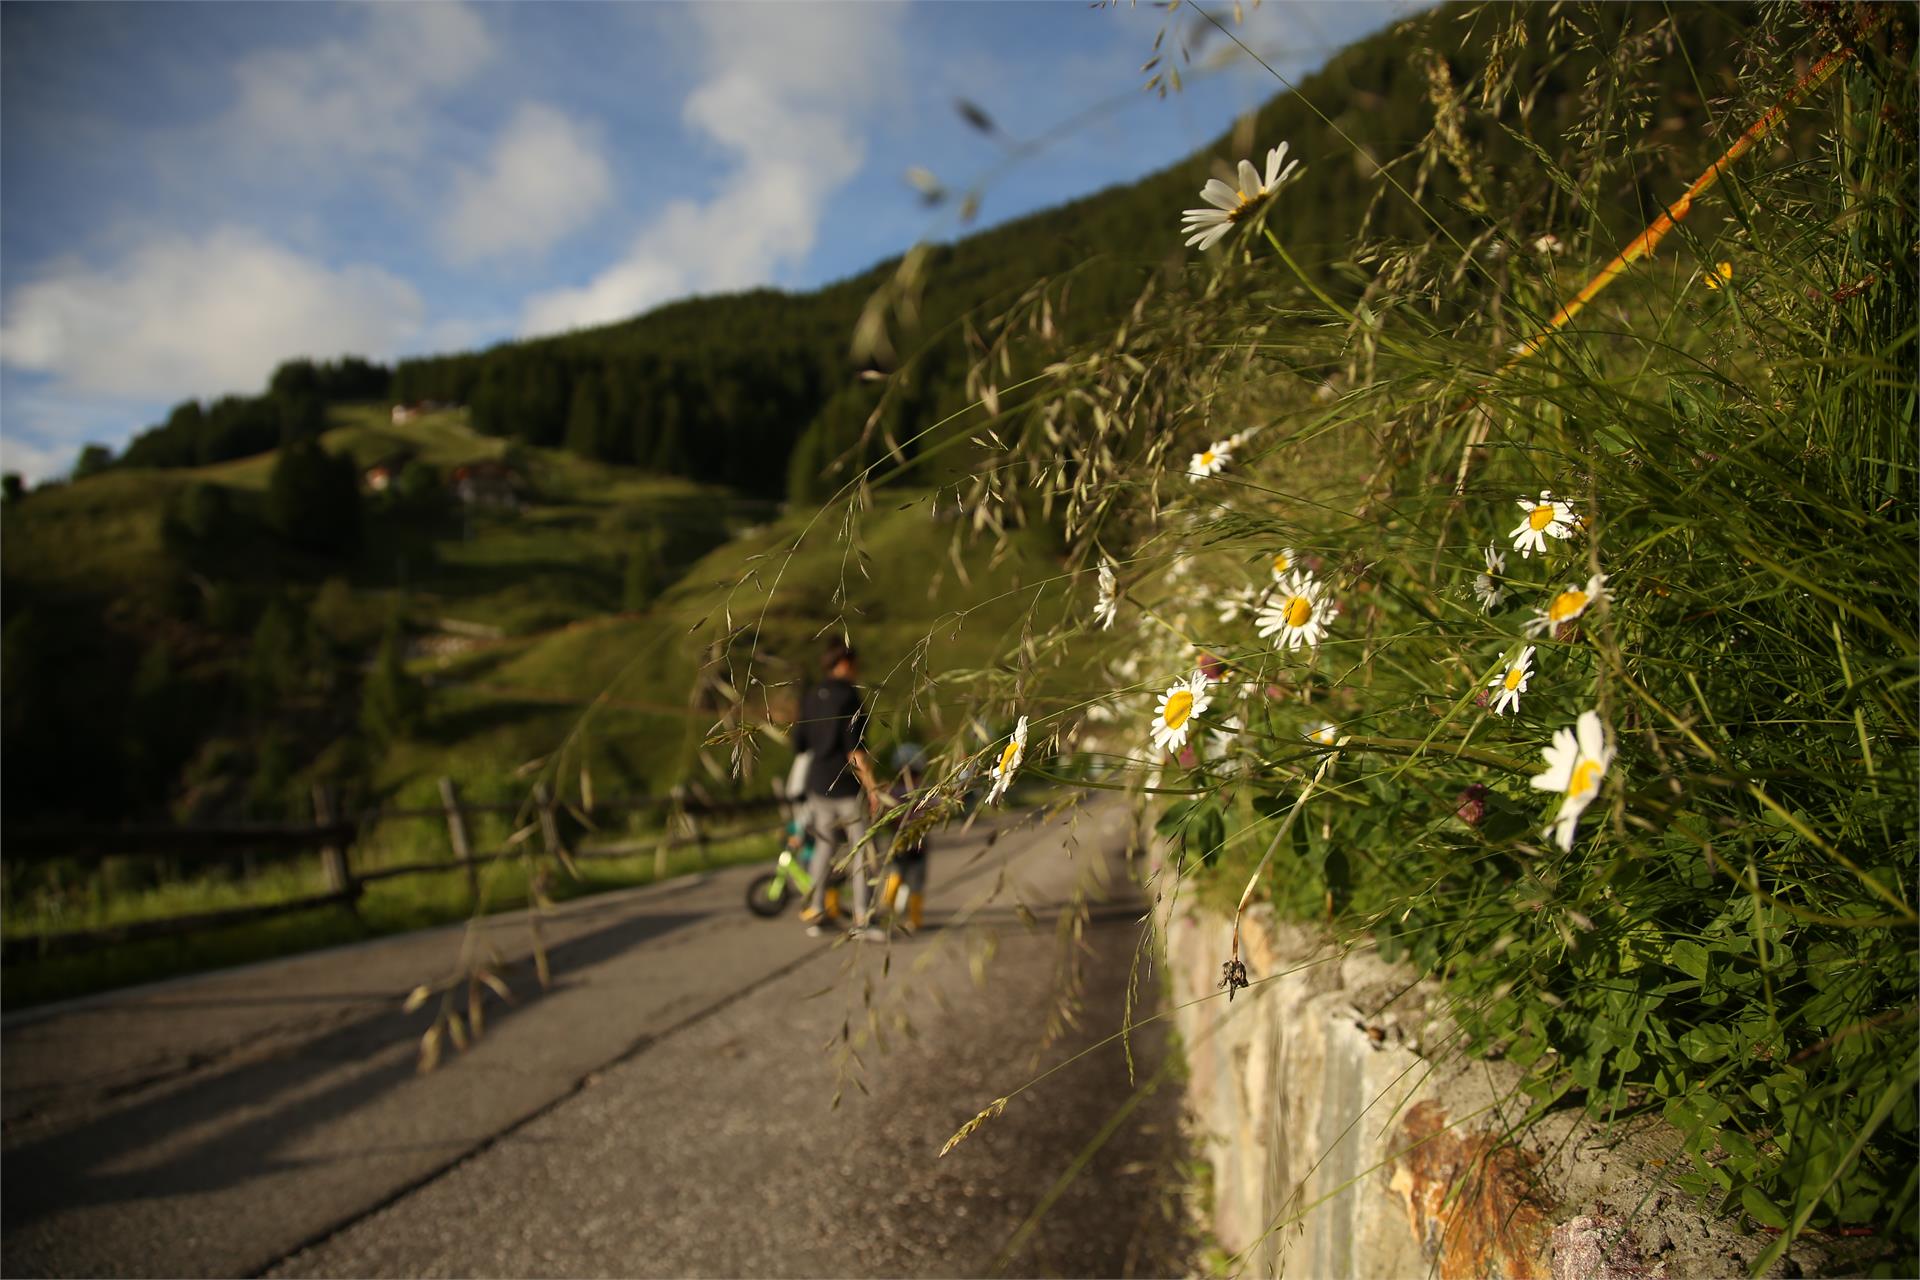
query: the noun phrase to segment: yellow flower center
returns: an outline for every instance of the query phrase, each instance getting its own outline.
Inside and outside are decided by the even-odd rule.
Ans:
[[[1203,451],[1200,455],[1200,464],[1204,467],[1212,465],[1216,456],[1211,450]]]
[[[1273,568],[1276,573],[1286,573],[1291,567],[1291,560],[1284,552],[1273,556]]]
[[[1297,595],[1290,598],[1285,610],[1284,617],[1288,626],[1296,629],[1303,628],[1309,620],[1313,612],[1312,602],[1304,595]]]
[[[1548,611],[1548,617],[1550,621],[1557,623],[1576,617],[1583,611],[1590,597],[1582,590],[1567,590],[1558,594],[1552,602]]]
[[[1236,191],[1238,201],[1234,209],[1227,211],[1226,217],[1230,223],[1237,223],[1258,208],[1264,201],[1268,193],[1263,189],[1249,194],[1244,191]]]
[[[1011,772],[1017,763],[1020,750],[1019,742],[1010,740],[1004,750],[999,762],[999,773],[1003,776]]]
[[[1541,504],[1533,508],[1529,516],[1529,525],[1532,531],[1539,532],[1544,530],[1554,521],[1554,507],[1550,504]]]
[[[1517,690],[1527,674],[1524,668],[1516,666],[1509,670],[1505,678],[1504,686],[1508,691]]]
[[[1168,729],[1178,729],[1186,722],[1192,711],[1194,699],[1190,691],[1182,689],[1169,695],[1163,713],[1163,720]]]
[[[1597,793],[1603,769],[1599,761],[1588,759],[1578,763],[1572,773],[1567,791],[1570,797],[1589,797]]]

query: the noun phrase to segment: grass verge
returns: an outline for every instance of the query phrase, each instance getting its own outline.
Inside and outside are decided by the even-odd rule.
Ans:
[[[354,912],[335,906],[172,938],[141,941],[94,952],[11,964],[0,972],[0,1000],[8,1010],[459,922],[476,914],[463,874],[458,871],[374,881],[366,886]],[[104,895],[96,907],[47,916],[46,912],[6,916],[6,934],[14,937],[50,927],[72,929],[267,902],[325,890],[324,874],[316,856],[240,881],[210,876],[175,882],[141,892]],[[579,860],[580,878],[549,874],[546,892],[556,902],[657,882],[655,854],[646,848],[627,856]],[[666,879],[772,858],[779,849],[778,833],[716,835],[704,849],[691,846],[668,851]],[[490,915],[527,907],[530,895],[530,861],[513,856],[482,868],[480,915]]]

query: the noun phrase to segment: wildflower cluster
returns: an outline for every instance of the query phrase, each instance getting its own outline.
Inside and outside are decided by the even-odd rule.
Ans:
[[[1192,260],[1194,290],[1153,295],[1112,342],[1058,364],[1061,394],[1036,411],[1031,480],[1042,492],[1071,457],[1072,485],[1055,489],[1081,575],[1061,668],[1092,675],[1056,718],[1094,769],[1128,773],[1154,792],[1171,864],[1229,909],[1251,877],[1278,909],[1373,933],[1385,953],[1450,976],[1466,1041],[1524,1068],[1537,1095],[1660,1109],[1683,1135],[1678,1184],[1781,1230],[1909,1213],[1913,1196],[1881,1171],[1912,1166],[1913,1108],[1874,1108],[1915,1088],[1910,1037],[1916,852],[1909,797],[1920,778],[1920,727],[1898,682],[1913,656],[1910,476],[1920,470],[1909,400],[1864,371],[1911,367],[1913,282],[1912,144],[1872,130],[1901,179],[1859,169],[1777,206],[1811,211],[1763,244],[1613,286],[1620,307],[1590,334],[1548,324],[1594,269],[1592,229],[1508,225],[1454,259],[1380,244],[1354,254],[1367,280],[1299,267],[1270,217],[1298,175],[1281,146],[1208,185],[1181,224],[1190,247],[1237,249]],[[1123,598],[1104,553],[1126,565]],[[1839,219],[1831,192],[1861,201]]]

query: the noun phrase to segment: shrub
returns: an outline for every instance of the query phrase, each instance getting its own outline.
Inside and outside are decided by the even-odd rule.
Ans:
[[[268,523],[283,539],[297,547],[327,555],[348,556],[358,551],[362,532],[362,511],[357,469],[350,456],[330,454],[311,439],[297,439],[281,448],[270,476],[267,509]]]

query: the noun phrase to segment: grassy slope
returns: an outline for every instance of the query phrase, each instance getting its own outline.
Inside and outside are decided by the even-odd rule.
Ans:
[[[375,771],[379,793],[424,798],[440,773],[455,773],[483,793],[506,789],[513,769],[558,747],[578,727],[590,700],[602,700],[584,727],[604,788],[658,787],[683,771],[693,739],[711,722],[684,711],[707,636],[726,621],[758,620],[759,655],[790,674],[806,674],[845,583],[844,617],[853,637],[868,653],[868,678],[891,696],[911,688],[914,675],[900,663],[918,652],[932,672],[975,665],[1018,619],[1030,595],[1014,588],[1049,575],[1044,536],[1024,534],[998,565],[970,564],[966,586],[948,556],[954,525],[934,517],[928,493],[890,491],[861,521],[865,562],[848,550],[838,514],[809,512],[773,518],[769,505],[736,499],[723,490],[544,450],[523,450],[535,497],[519,515],[477,514],[422,534],[371,519],[367,552],[344,576],[373,609],[403,585],[410,618],[429,629],[441,617],[500,627],[508,636],[451,658],[423,658],[414,667],[436,685],[430,724],[416,741],[401,743]],[[119,471],[40,491],[7,516],[4,550],[8,581],[136,599],[169,571],[161,529],[169,501],[193,483],[216,483],[244,495],[263,492],[274,462],[270,454],[198,469]],[[394,427],[375,407],[338,410],[323,443],[364,463],[404,448],[442,468],[501,454],[503,442],[471,433],[459,412]],[[652,607],[636,615],[619,612],[626,556],[638,529],[664,531],[670,582]],[[251,565],[253,585],[311,590],[328,569],[270,556]],[[672,562],[705,546],[682,573]],[[921,643],[949,613],[957,621]],[[333,756],[324,752],[311,764],[325,770]],[[890,739],[909,728],[881,725]]]
[[[806,677],[844,580],[847,627],[866,657],[866,679],[876,692],[876,741],[886,744],[920,732],[900,714],[921,665],[934,676],[972,668],[987,660],[1055,570],[1043,535],[1023,534],[999,564],[972,563],[964,586],[947,557],[953,525],[930,517],[930,494],[889,493],[889,507],[863,521],[866,574],[844,548],[837,521],[810,513],[789,515],[711,551],[644,613],[595,619],[533,637],[507,640],[447,660],[418,663],[436,682],[435,712],[425,733],[391,752],[379,772],[383,790],[424,799],[440,772],[504,779],[519,765],[555,749],[577,731],[598,786],[647,790],[680,775],[714,714],[688,711],[690,690],[707,645],[731,619],[758,640],[735,643],[736,662],[755,650],[762,660],[756,672],[769,681]],[[749,718],[763,717],[769,697],[764,692],[749,697]],[[931,701],[952,707],[951,680],[943,678]],[[782,690],[771,694],[776,713]]]
[[[533,500],[519,517],[476,515],[465,528],[457,518],[426,532],[373,516],[367,550],[347,575],[356,588],[390,590],[404,583],[423,613],[443,603],[460,607],[462,618],[509,628],[548,625],[617,607],[629,536],[643,527],[662,526],[682,561],[725,537],[731,527],[763,517],[765,504],[743,502],[715,487],[593,462],[563,452],[527,449],[521,455],[534,489]],[[193,484],[208,483],[232,489],[243,502],[265,493],[276,455],[270,453],[200,468],[112,471],[71,484],[40,489],[5,517],[4,564],[9,582],[136,596],[168,568],[161,530],[169,501]],[[363,465],[402,449],[441,469],[502,455],[505,442],[473,433],[457,411],[394,427],[377,407],[338,408],[322,443],[331,451],[350,453]],[[329,569],[282,559],[252,566],[254,577],[271,581]]]
[[[374,767],[375,802],[434,804],[438,777],[452,774],[472,801],[523,799],[531,779],[514,773],[530,759],[554,759],[562,794],[575,790],[584,761],[601,795],[657,790],[685,773],[715,713],[689,710],[689,692],[708,644],[732,622],[755,626],[734,648],[735,662],[757,653],[756,673],[773,682],[804,677],[838,611],[866,655],[880,748],[931,732],[901,712],[911,694],[926,708],[954,709],[959,699],[950,679],[921,683],[985,663],[1057,571],[1047,535],[1023,532],[995,564],[969,554],[964,584],[948,553],[955,526],[925,492],[893,491],[859,522],[862,557],[850,549],[835,511],[805,511],[746,526],[766,509],[712,489],[535,450],[527,457],[538,497],[522,515],[476,518],[468,538],[451,531],[434,541],[431,568],[414,567],[406,596],[416,619],[452,616],[507,627],[510,634],[453,655],[416,657],[412,669],[432,683],[428,723],[414,738],[396,743]],[[196,481],[261,492],[271,470],[271,456],[178,472],[116,472],[36,494],[7,520],[8,576],[63,566],[67,586],[124,599],[169,568],[160,528],[170,498]],[[363,905],[362,922],[329,911],[7,970],[3,998],[13,1006],[459,918],[468,909],[458,876],[383,881]],[[309,858],[238,884],[217,873],[188,883],[112,893],[97,876],[75,884],[62,896],[22,895],[6,902],[8,931],[35,932],[229,906],[307,891],[318,870]],[[641,613],[616,613],[625,532],[647,522],[678,522],[708,537],[738,534],[700,556]],[[498,451],[452,416],[393,428],[368,413],[347,413],[325,441],[365,462],[404,445],[442,467]],[[444,856],[445,835],[436,822],[386,822],[355,847],[356,865]],[[347,576],[371,609],[392,589],[377,533],[367,560]],[[602,866],[579,891],[637,882],[651,874],[651,862]],[[504,817],[476,817],[475,845],[494,849],[509,834]],[[516,906],[525,897],[513,863],[491,901]],[[304,765],[323,774],[349,746],[342,739]],[[545,606],[564,622],[544,629],[511,633]],[[784,770],[784,750],[770,734],[762,773]],[[763,720],[769,704],[763,689],[751,718]],[[764,856],[760,842],[737,856]]]

